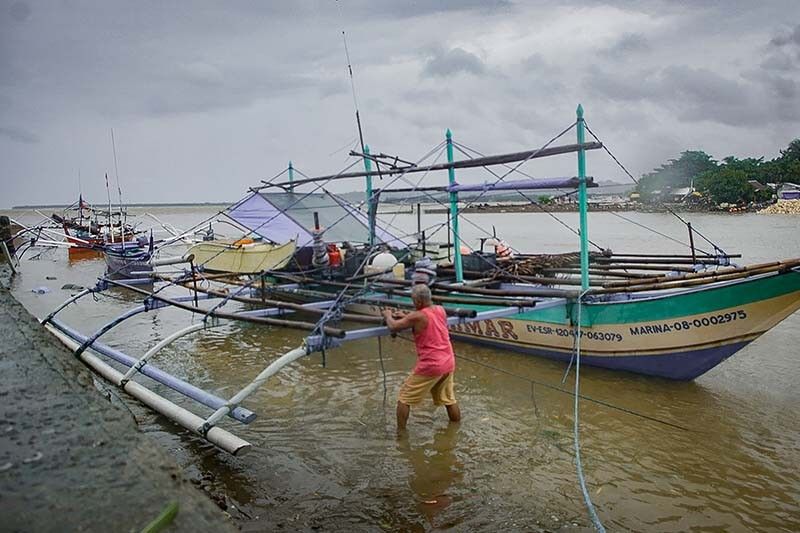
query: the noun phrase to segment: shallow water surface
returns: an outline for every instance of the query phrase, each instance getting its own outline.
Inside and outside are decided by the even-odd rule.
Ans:
[[[371,339],[328,351],[325,367],[319,354],[299,361],[276,376],[245,403],[260,416],[248,427],[226,420],[223,425],[254,444],[252,453],[233,459],[129,400],[140,426],[176,457],[190,475],[225,500],[244,531],[272,529],[433,530],[493,530],[582,529],[590,527],[577,482],[572,449],[573,396],[546,386],[560,386],[565,367],[561,363],[457,343],[457,393],[465,419],[460,425],[448,425],[444,410],[427,406],[413,410],[407,438],[395,437],[393,398],[414,361],[413,346],[403,339]],[[800,416],[799,313],[795,314],[714,370],[688,384],[582,367],[580,391],[599,402],[581,401],[581,453],[589,489],[601,519],[609,530],[663,531],[800,531]],[[276,357],[301,343],[302,333],[236,323],[185,337],[158,355],[155,364],[221,396],[231,396]],[[704,235],[730,252],[743,252],[742,264],[800,256],[797,218],[749,214],[732,216],[693,214],[688,217]],[[70,294],[59,287],[66,283],[89,284],[103,271],[103,261],[94,257],[69,262],[62,250],[25,258],[13,291],[35,315],[43,316]],[[475,226],[462,222],[466,242],[475,246],[480,228],[495,228],[510,244],[525,251],[558,252],[577,250],[577,238],[545,214],[471,214]],[[590,216],[590,238],[619,252],[686,252],[680,245],[607,212]],[[137,357],[165,336],[192,321],[183,311],[167,309],[136,316],[103,339]],[[86,333],[140,301],[135,295],[111,290],[93,303],[89,298],[64,310],[63,318]],[[684,242],[685,228],[670,215],[623,213],[625,217]],[[166,221],[184,228],[214,213],[209,208],[161,209],[156,214]],[[412,232],[417,218],[399,214],[392,223]],[[202,414],[209,414],[166,390],[163,394]],[[577,213],[558,214],[570,225],[577,225]],[[438,216],[425,214],[422,225],[434,224]],[[30,290],[45,285],[51,292],[39,295]],[[564,388],[571,391],[573,373]],[[697,246],[711,247],[700,238]]]

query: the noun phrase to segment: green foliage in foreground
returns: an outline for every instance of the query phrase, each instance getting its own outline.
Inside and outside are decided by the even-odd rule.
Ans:
[[[693,183],[696,189],[703,193],[715,203],[742,203],[767,200],[771,197],[772,191],[756,191],[747,180],[756,180],[762,184],[771,183],[800,183],[800,139],[792,140],[786,149],[781,151],[781,156],[766,162],[763,157],[739,159],[732,156],[727,157],[718,163],[709,155],[702,151],[683,151],[677,159],[672,159],[652,172],[642,176],[636,190],[648,201],[657,201],[672,190],[688,186]]]

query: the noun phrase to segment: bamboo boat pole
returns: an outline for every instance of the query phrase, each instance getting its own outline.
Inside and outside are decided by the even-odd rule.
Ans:
[[[230,296],[224,292],[208,288],[192,288],[187,286],[188,281],[181,284],[190,290],[215,296],[222,298],[226,297],[235,301],[255,305],[260,305],[300,312],[323,315],[328,311],[323,309],[308,307],[299,304],[277,300],[247,297],[245,296]],[[342,313],[342,320],[375,324],[379,324],[383,322],[381,318],[372,316],[349,313]]]
[[[613,277],[635,279],[643,279],[662,276],[659,274],[635,273],[623,271],[615,271],[603,268],[590,268],[588,274],[605,277]],[[542,273],[549,274],[557,274],[561,273],[566,274],[580,274],[580,268],[568,268],[545,268],[541,270]]]
[[[160,396],[139,383],[130,381],[123,388],[127,393],[155,411],[193,432],[199,433],[207,440],[221,449],[233,455],[243,454],[251,448],[251,444],[244,440],[219,427],[214,427],[203,433],[198,432],[198,428],[202,426],[204,420],[198,416]],[[123,376],[121,373],[90,353],[84,352],[79,356],[84,363],[111,383],[118,383]],[[61,342],[70,349],[74,351],[78,346],[76,342],[50,325],[46,325],[47,329]]]
[[[691,279],[679,278],[663,282],[608,288],[592,289],[589,294],[625,293],[630,292],[638,292],[656,290],[663,290],[696,286],[723,281],[727,281],[750,277],[775,272],[782,272],[800,266],[800,260],[793,262],[785,262],[781,265],[770,267],[765,267],[758,269],[743,269],[732,272],[714,273],[704,277]]]
[[[721,260],[716,257],[697,257],[695,261],[690,258],[635,258],[613,257],[607,257],[599,256],[593,258],[593,262],[600,264],[610,263],[629,264],[664,264],[668,265],[675,264],[683,264],[687,265],[698,264],[720,264]]]
[[[515,274],[501,270],[496,273],[493,279],[496,283],[497,281],[514,282],[522,282],[534,284],[549,285],[581,285],[580,278],[576,279],[571,277],[563,278],[552,277],[532,276],[521,274]],[[595,286],[602,286],[605,280],[594,278],[590,278],[590,285]],[[470,271],[464,271],[468,275],[481,275],[485,274],[484,272]],[[447,274],[453,271],[452,269],[440,268],[436,270]],[[452,290],[458,292],[469,292],[462,290],[462,286],[455,286]],[[531,294],[541,296],[540,294],[528,293],[529,297]],[[543,296],[555,296],[552,294],[547,294]],[[438,288],[438,284],[434,284],[434,288]],[[556,296],[562,297],[565,295],[561,294]],[[549,289],[553,291],[558,289]]]
[[[377,298],[366,296],[357,296],[354,300],[358,302],[381,307],[390,307],[413,310],[416,307],[410,302],[403,302],[389,299],[392,295],[405,297],[407,295],[403,292],[399,292],[394,289],[388,288],[377,291],[387,295],[387,298]],[[468,309],[445,307],[445,312],[449,317],[472,318],[476,317],[477,311],[473,309]],[[293,289],[290,294],[295,294],[314,298],[327,297],[331,294],[322,292],[304,289]],[[469,300],[467,303],[474,304],[475,300]]]
[[[582,145],[572,145],[554,146],[521,152],[480,157],[452,162],[404,167],[388,168],[381,171],[383,176],[445,170],[451,168],[476,168],[497,165],[503,165],[509,163],[547,157],[569,153],[573,153],[579,150],[591,150],[603,148],[602,142],[589,142]],[[341,172],[337,174],[313,177],[294,181],[295,186],[308,183],[364,177],[366,173],[358,171],[359,172]],[[265,185],[252,189],[259,190],[268,187],[286,187],[287,182],[272,183],[267,184],[262,180]]]
[[[666,258],[689,259],[694,257],[690,255],[672,254],[639,254],[617,253],[612,252],[609,257],[645,258]],[[729,259],[736,258],[741,258],[743,254],[721,254],[717,255],[703,254],[701,258],[711,259],[720,257]]]
[[[174,307],[186,310],[198,314],[219,318],[254,323],[258,324],[278,326],[307,331],[313,331],[317,328],[316,324],[301,321],[285,320],[266,317],[257,317],[218,311],[209,311],[176,301],[143,289],[124,283],[108,279],[107,282],[116,286],[128,289],[143,295],[166,303]],[[324,326],[325,333],[333,337],[340,338],[344,337],[345,331],[341,329]]]
[[[448,296],[438,296],[432,296],[433,301],[441,303],[453,303],[471,305],[517,307],[535,307],[536,301],[532,299],[511,299],[507,298],[503,299],[495,298],[497,299],[475,296],[470,297]],[[411,294],[410,291],[405,291],[393,293],[402,296],[410,298]]]
[[[697,272],[688,274],[681,276],[662,276],[658,278],[653,278],[640,280],[618,281],[609,282],[603,285],[603,288],[615,288],[653,284],[653,285],[665,283],[695,279],[711,278],[715,276],[747,272],[765,273],[773,271],[792,268],[800,265],[800,259],[786,261],[778,261],[747,266],[745,267],[730,267],[720,270],[709,272]]]
[[[694,268],[686,265],[691,263],[681,264],[644,264],[634,263],[628,264],[606,263],[592,265],[598,269],[622,270],[625,269],[651,271],[667,271],[690,272],[695,272]],[[708,264],[718,264],[716,263],[705,263]]]
[[[568,297],[575,291],[569,291],[557,289],[550,289],[532,288],[529,290],[508,290],[488,289],[463,285],[451,285],[438,282],[432,285],[431,289],[442,291],[463,293],[464,295],[477,294],[486,296],[507,297],[520,297],[524,298],[539,297]],[[292,276],[293,280],[299,283],[304,283],[335,286],[342,287],[348,285],[345,283],[332,281],[330,280],[318,280],[307,278],[301,278]],[[393,285],[400,285],[409,287],[413,284],[410,280],[388,279],[381,279],[379,283]],[[379,287],[372,287],[372,290],[379,292],[397,292],[390,289]],[[436,295],[433,296],[435,302]]]

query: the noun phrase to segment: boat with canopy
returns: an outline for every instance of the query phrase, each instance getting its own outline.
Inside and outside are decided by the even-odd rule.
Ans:
[[[338,174],[294,180],[289,166],[289,181],[277,181],[283,173],[248,192],[243,199],[227,209],[225,213],[246,229],[242,237],[259,236],[275,244],[293,236],[297,249],[284,268],[216,274],[203,270],[214,258],[177,257],[155,260],[154,265],[184,265],[180,273],[154,271],[145,279],[101,279],[96,286],[76,294],[42,321],[96,371],[141,401],[232,454],[251,446],[218,425],[226,416],[247,424],[255,415],[243,406],[247,397],[283,367],[315,352],[326,352],[349,341],[390,334],[378,313],[385,308],[410,309],[410,286],[426,282],[433,290],[433,300],[445,307],[454,339],[565,361],[677,380],[692,380],[716,366],[800,308],[800,258],[740,267],[732,262],[739,257],[714,245],[711,252],[695,247],[694,238],[707,239],[687,222],[689,241],[685,254],[618,253],[594,244],[588,233],[587,189],[597,184],[586,172],[586,151],[601,149],[613,155],[599,139],[586,143],[587,126],[580,105],[575,122],[539,149],[493,156],[472,155],[449,134],[421,160],[411,163],[365,150],[352,153],[356,161]],[[486,254],[462,242],[458,224],[469,221],[458,211],[468,193],[468,206],[499,190],[513,191],[537,204],[526,191],[562,189],[565,195],[577,194],[579,207],[578,251],[561,254]],[[200,389],[158,368],[153,361],[161,350],[179,338],[217,327],[228,320],[307,332],[304,343],[271,362],[240,391],[226,399]],[[105,344],[99,339],[131,316],[165,307],[180,309],[202,319],[164,338],[138,359]],[[110,287],[126,288],[144,301],[94,332],[82,333],[58,318],[60,310],[89,294],[101,294]],[[377,216],[378,199],[395,191],[414,191],[448,207],[448,221],[407,234]],[[577,154],[577,175],[560,178],[505,180],[525,163],[544,156]],[[202,417],[179,407],[135,380],[140,373],[213,410],[210,416]],[[413,252],[442,230],[450,234],[452,261],[444,266],[414,258]],[[365,200],[352,206],[323,187],[334,180],[359,178],[367,179]],[[457,169],[486,168],[495,179],[479,184],[459,184],[455,178]],[[447,185],[422,187],[423,178],[436,171],[448,172]],[[554,145],[555,141],[574,129],[578,135],[576,144]],[[228,302],[246,304],[246,310],[224,311]],[[447,162],[427,162],[429,157],[446,152]],[[375,176],[385,179],[381,189],[371,187]],[[459,161],[453,157],[456,148],[469,156]],[[365,171],[351,171],[353,165],[363,160]],[[128,369],[121,372],[105,360],[110,359]],[[163,291],[167,288],[189,292],[178,296]],[[409,176],[421,173],[422,178],[413,182]]]

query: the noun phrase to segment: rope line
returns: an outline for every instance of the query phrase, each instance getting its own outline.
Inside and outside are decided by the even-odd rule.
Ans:
[[[604,150],[627,176],[638,186],[639,182],[632,174],[610,150],[605,143],[601,143]],[[691,230],[698,235],[709,244],[717,251],[724,253],[724,250],[692,226]],[[685,225],[690,225],[687,221],[666,204],[663,204],[667,211],[674,216]],[[600,142],[598,137],[584,121],[586,129],[594,139]],[[690,245],[683,243],[688,247],[690,247]]]
[[[576,362],[575,366],[574,407],[573,431],[576,468],[580,486],[585,504],[591,520],[596,530],[601,533],[605,533],[605,529],[597,514],[596,510],[592,502],[587,488],[582,465],[579,435],[580,366],[581,362],[581,318],[582,300],[587,291],[585,291],[578,297],[577,302],[576,345],[575,348]]]

